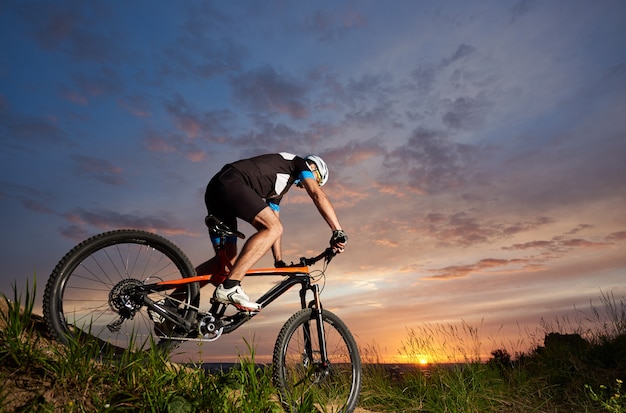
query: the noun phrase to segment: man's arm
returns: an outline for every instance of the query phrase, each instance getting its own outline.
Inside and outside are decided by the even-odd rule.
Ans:
[[[315,179],[306,178],[302,180],[302,183],[320,213],[330,227],[332,231],[342,230],[341,224],[340,224],[334,208],[328,197]],[[336,244],[340,253],[345,246],[345,243]]]

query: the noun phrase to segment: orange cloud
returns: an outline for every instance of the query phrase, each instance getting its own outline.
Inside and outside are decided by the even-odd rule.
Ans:
[[[399,246],[399,243],[386,239],[378,239],[374,242],[378,245],[391,247],[395,248]]]

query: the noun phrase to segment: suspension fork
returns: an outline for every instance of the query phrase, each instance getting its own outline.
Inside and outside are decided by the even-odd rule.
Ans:
[[[328,367],[328,358],[325,333],[324,329],[322,313],[322,304],[320,299],[319,286],[310,284],[301,288],[300,295],[302,309],[307,308],[306,295],[309,290],[313,293],[314,299],[308,306],[312,309],[316,322],[317,334],[319,342],[319,347],[322,366],[324,368]],[[313,360],[313,346],[311,339],[310,323],[308,321],[303,325],[304,331],[305,350],[310,360]]]

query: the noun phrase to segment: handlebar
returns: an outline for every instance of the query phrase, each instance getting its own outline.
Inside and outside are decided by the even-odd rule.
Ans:
[[[325,258],[328,264],[337,253],[332,247],[327,247],[323,252],[318,255],[314,257],[309,258],[303,257],[300,258],[300,266],[307,266],[312,265],[316,263],[322,259]]]

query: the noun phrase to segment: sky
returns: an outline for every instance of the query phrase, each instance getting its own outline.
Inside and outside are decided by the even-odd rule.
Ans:
[[[1,248],[0,290],[8,295],[37,278],[37,313],[49,273],[68,250],[87,237],[112,229],[137,228],[160,233],[181,247],[195,265],[213,255],[204,224],[204,190],[209,179],[227,162],[269,152],[316,153],[328,162],[331,177],[325,188],[350,239],[347,248],[328,268],[322,297],[325,306],[344,320],[367,355],[395,362],[424,351],[414,341],[434,331],[444,336],[445,346],[469,333],[482,356],[497,348],[522,352],[539,339],[546,326],[580,325],[604,294],[626,297],[626,2],[621,0],[347,1],[51,1],[8,1],[0,3],[0,196]],[[243,327],[211,344],[185,350],[192,358],[223,362],[246,350],[244,339],[255,343],[259,357],[269,354],[279,328],[298,307],[296,291],[270,306]],[[289,262],[326,248],[331,232],[303,191],[293,187],[281,205],[284,258]],[[253,299],[277,280],[244,279],[243,286]],[[271,266],[270,253],[257,266]],[[249,236],[253,229],[243,222],[240,227]]]

